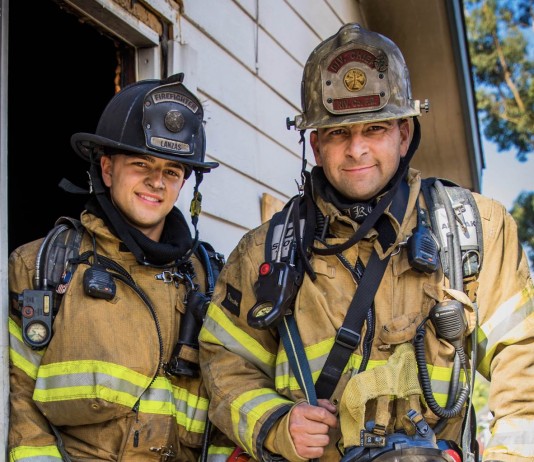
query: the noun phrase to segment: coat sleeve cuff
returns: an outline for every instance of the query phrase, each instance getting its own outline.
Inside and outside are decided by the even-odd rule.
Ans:
[[[285,459],[293,461],[305,462],[307,459],[303,458],[298,455],[289,431],[289,421],[291,413],[295,406],[306,400],[302,399],[294,403],[289,412],[287,413],[272,426],[267,435],[264,442],[264,446],[270,453],[282,455]]]

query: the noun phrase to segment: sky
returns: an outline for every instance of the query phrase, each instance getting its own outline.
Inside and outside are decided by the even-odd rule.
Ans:
[[[482,186],[481,193],[500,201],[509,211],[515,200],[522,191],[534,191],[534,153],[527,156],[527,162],[519,162],[515,157],[515,152],[509,151],[497,152],[495,144],[487,140],[483,140],[483,148],[486,168],[482,171]]]

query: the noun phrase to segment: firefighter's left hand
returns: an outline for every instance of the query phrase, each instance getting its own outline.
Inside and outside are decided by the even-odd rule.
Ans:
[[[317,406],[313,406],[307,403],[298,404],[292,411],[289,421],[289,430],[298,455],[307,459],[313,459],[321,457],[324,453],[324,449],[329,443],[329,438],[328,433],[331,428],[337,428],[338,424],[336,414],[336,407],[327,400],[320,399]]]

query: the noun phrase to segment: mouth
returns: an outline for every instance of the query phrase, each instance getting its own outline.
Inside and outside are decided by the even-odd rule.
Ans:
[[[356,174],[365,173],[369,171],[376,166],[374,165],[369,165],[367,166],[347,167],[342,170],[348,173],[352,173]]]
[[[139,193],[138,192],[137,196],[142,199],[148,202],[157,203],[163,202],[162,201],[159,197],[151,195]]]

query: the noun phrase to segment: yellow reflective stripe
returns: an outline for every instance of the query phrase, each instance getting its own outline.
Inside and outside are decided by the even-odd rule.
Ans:
[[[248,391],[242,394],[231,403],[231,416],[234,435],[238,437],[240,447],[253,449],[253,436],[255,427],[258,420],[267,413],[273,412],[272,410],[282,405],[293,404],[291,400],[285,399],[273,390],[268,388],[261,388]]]
[[[497,421],[492,433],[492,437],[484,450],[492,453],[511,454],[521,456],[531,461],[534,456],[534,420],[517,418],[505,418]]]
[[[208,449],[208,453],[207,462],[226,462],[231,454],[235,448],[235,446],[231,447],[223,447],[212,445],[210,445]]]
[[[278,390],[289,388],[291,390],[296,390],[300,389],[296,378],[290,368],[287,352],[281,343],[282,348],[276,358],[276,370],[275,385]],[[332,342],[328,340],[319,344],[309,346],[305,347],[305,354],[308,360],[309,365],[313,380],[315,382],[323,367],[329,350],[325,345],[330,346]]]
[[[200,333],[199,340],[224,346],[229,350],[244,358],[248,361],[252,363],[270,377],[274,376],[275,355],[264,348],[262,344],[236,326],[224,313],[216,304],[210,303],[207,314]]]
[[[208,402],[207,398],[198,396],[181,387],[173,386],[170,380],[165,377],[157,377],[153,384],[147,389],[152,379],[122,366],[100,361],[72,361],[42,366],[39,370],[33,398],[39,402],[48,402],[78,399],[89,399],[98,398],[132,408],[139,399],[139,411],[146,413],[176,416],[177,422],[189,431],[203,433],[207,414]]]
[[[78,361],[69,361],[53,363],[41,366],[39,370],[39,379],[51,382],[55,380],[58,386],[61,380],[66,380],[70,376],[76,378],[76,383],[85,383],[79,379],[88,378],[83,375],[90,374],[99,373],[122,380],[126,380],[136,387],[142,388],[146,388],[150,382],[152,378],[136,372],[124,366],[103,361],[93,360],[80,360]],[[94,380],[86,380],[85,384],[94,383]],[[67,385],[66,381],[63,386]]]
[[[34,400],[42,402],[86,398],[101,398],[107,401],[118,403],[132,408],[138,398],[150,382],[150,378],[122,366],[101,361],[88,360],[86,361],[72,361],[49,364],[39,368],[34,394]]]
[[[34,350],[25,344],[22,338],[22,333],[21,329],[15,321],[9,318],[9,338],[10,346],[9,353],[12,364],[23,371],[31,378],[35,380],[37,376],[37,371],[43,355],[43,351]]]
[[[204,433],[207,417],[209,401],[206,397],[201,397],[184,388],[173,386],[173,394],[177,423],[185,428],[188,432]]]
[[[501,305],[489,319],[481,326],[482,334],[479,339],[478,347],[479,363],[479,368],[482,373],[488,374],[491,360],[496,350],[500,345],[518,343],[530,335],[527,331],[534,321],[534,287],[528,286]]]
[[[316,382],[323,368],[334,342],[334,337],[315,344],[305,347],[305,353],[308,360],[310,369],[314,383]],[[296,378],[290,368],[287,353],[283,348],[277,356],[276,365],[276,388],[280,390],[287,388],[291,390],[296,390],[300,389]],[[347,364],[344,369],[344,372],[351,369],[358,369],[362,359],[360,355],[352,354]],[[370,361],[371,368],[386,362],[384,361]]]
[[[62,457],[56,445],[52,445],[50,446],[35,447],[29,446],[23,446],[17,447],[11,450],[9,455],[10,459],[10,462],[19,461],[29,462],[33,461],[38,462],[54,462],[61,461]]]

